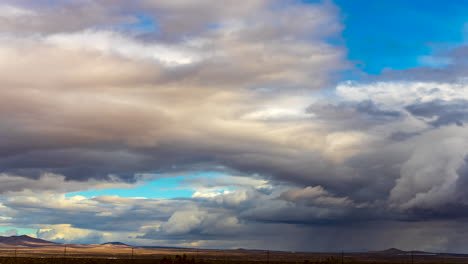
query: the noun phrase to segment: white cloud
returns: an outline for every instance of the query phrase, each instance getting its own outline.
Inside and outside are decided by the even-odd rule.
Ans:
[[[243,119],[257,121],[289,121],[302,120],[310,118],[310,114],[305,113],[304,109],[300,109],[280,108],[268,108],[245,114],[241,118]]]
[[[178,211],[173,214],[168,220],[168,221],[161,226],[162,231],[169,234],[183,234],[188,233],[195,229],[199,227],[203,220],[204,213],[200,211],[196,210],[190,211]]]
[[[168,66],[175,66],[201,62],[206,55],[202,50],[198,50],[190,46],[190,42],[172,45],[152,42],[145,43],[119,33],[111,31],[97,31],[87,30],[82,32],[72,33],[64,33],[47,36],[44,41],[57,46],[66,50],[74,51],[81,50],[96,52],[101,54],[122,56],[131,59],[141,59],[154,60]]]
[[[400,109],[408,105],[415,103],[427,102],[435,100],[443,100],[468,99],[468,84],[464,82],[456,83],[419,82],[417,81],[403,81],[393,82],[390,81],[386,82],[377,82],[365,84],[353,82],[349,82],[343,83],[337,86],[336,91],[337,95],[341,97],[343,101],[361,101],[370,100],[388,109]]]
[[[15,6],[9,5],[0,5],[0,17],[5,18],[12,18],[10,19],[18,18],[24,16],[30,16],[34,15],[35,12],[33,10],[21,8]]]
[[[52,225],[44,226],[37,231],[37,237],[46,240],[59,242],[90,243],[97,244],[106,242],[110,241],[107,239],[112,235],[104,232],[97,232],[93,230],[89,230],[85,229],[75,228],[68,224],[60,224],[58,225]]]

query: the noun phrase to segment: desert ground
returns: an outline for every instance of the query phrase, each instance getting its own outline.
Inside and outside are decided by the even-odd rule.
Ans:
[[[54,262],[81,263],[86,260],[106,261],[113,264],[123,260],[138,263],[160,263],[164,259],[179,263],[249,263],[253,262],[260,263],[369,263],[468,263],[468,255],[462,254],[436,253],[417,251],[405,251],[397,249],[390,249],[381,251],[359,252],[331,252],[327,253],[278,251],[238,249],[230,250],[183,248],[148,247],[132,246],[117,242],[94,245],[64,244],[47,241],[26,236],[14,236],[12,237],[0,237],[0,263],[39,263],[41,259],[47,263]],[[144,262],[150,260],[154,262]],[[185,256],[183,261],[180,259]]]

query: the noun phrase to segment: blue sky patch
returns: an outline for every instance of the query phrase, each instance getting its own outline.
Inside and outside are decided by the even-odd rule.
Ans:
[[[158,31],[159,27],[157,23],[152,17],[145,14],[138,14],[134,16],[137,18],[138,22],[134,23],[120,25],[120,28],[126,30],[130,30],[142,32],[153,32]]]
[[[18,236],[19,235],[24,235],[33,234],[37,232],[37,230],[36,229],[28,228],[23,228],[8,226],[0,226],[0,233],[4,233],[10,230],[16,230]]]
[[[184,180],[195,178],[205,178],[216,177],[222,173],[217,172],[202,172],[174,177],[169,177],[159,178],[145,182],[140,186],[128,189],[120,188],[111,189],[93,190],[69,193],[64,196],[71,197],[78,195],[90,198],[105,195],[124,197],[130,198],[131,197],[158,198],[166,199],[181,198],[187,198],[192,196],[197,191],[191,186],[184,184]]]
[[[444,66],[449,62],[441,58],[425,57],[437,53],[451,47],[455,47],[464,43],[464,28],[468,6],[458,1],[446,1],[442,3],[438,1],[415,0],[411,1],[403,0],[382,1],[376,0],[359,0],[355,1],[343,0],[334,0],[335,4],[341,9],[342,17],[345,27],[343,35],[348,52],[348,59],[354,62],[358,68],[369,74],[378,74],[385,69],[406,69],[419,66]]]

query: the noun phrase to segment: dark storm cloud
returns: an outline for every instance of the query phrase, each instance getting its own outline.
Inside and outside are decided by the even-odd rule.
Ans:
[[[422,204],[409,209],[405,214],[401,216],[411,221],[419,221],[427,219],[434,219],[453,220],[457,219],[460,221],[466,221],[468,218],[468,196],[465,190],[466,190],[468,182],[468,154],[456,168],[454,172],[457,177],[455,180],[453,189],[451,190],[450,197],[445,197],[446,201],[442,203],[437,203],[431,206],[429,206]]]
[[[372,119],[373,118],[378,119],[376,120],[383,119],[384,121],[388,121],[401,116],[401,113],[397,111],[379,109],[372,101],[364,101],[357,104],[356,103],[355,109],[360,113],[364,114],[368,116]]]
[[[309,113],[314,114],[316,118],[322,120],[326,123],[332,124],[334,121],[339,127],[356,128],[366,126],[366,127],[382,123],[386,123],[396,121],[402,118],[403,114],[399,111],[382,109],[371,100],[366,100],[358,102],[341,102],[337,104],[335,103],[320,102],[310,106],[305,110]]]
[[[429,119],[428,123],[434,126],[439,126],[446,125],[455,124],[459,126],[463,126],[468,119],[468,100],[452,100],[450,101],[436,100],[435,101],[420,103],[407,106],[406,109],[412,114],[418,117],[427,118]]]
[[[415,136],[420,135],[420,133],[416,132],[406,132],[399,131],[392,133],[389,139],[397,141],[403,141]]]

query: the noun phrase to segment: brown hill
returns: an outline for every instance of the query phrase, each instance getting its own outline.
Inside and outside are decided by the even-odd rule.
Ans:
[[[8,246],[33,247],[46,246],[50,246],[59,245],[56,243],[52,242],[27,236],[28,235],[22,235],[20,236],[12,236],[8,237],[0,236],[0,244]]]

